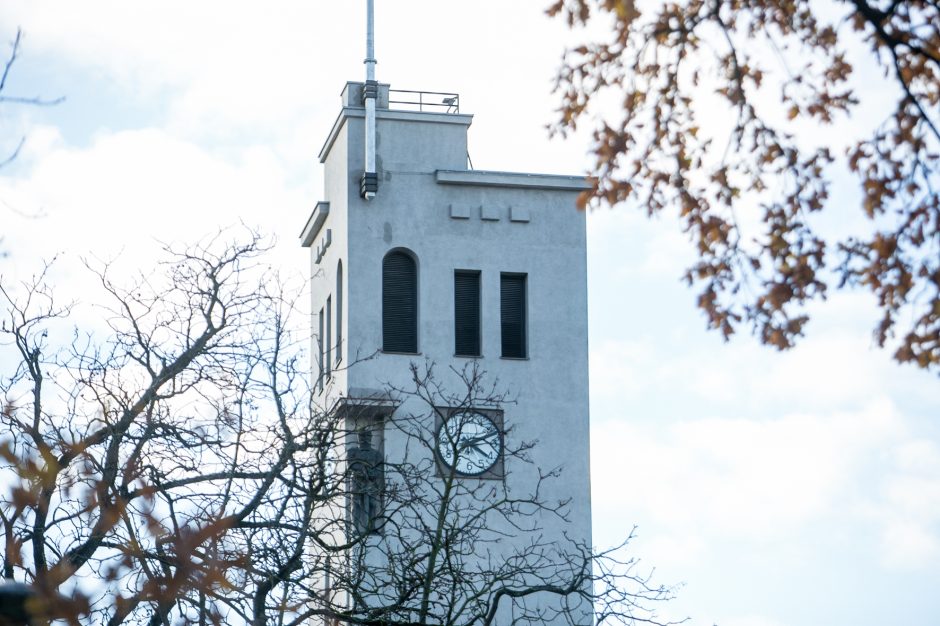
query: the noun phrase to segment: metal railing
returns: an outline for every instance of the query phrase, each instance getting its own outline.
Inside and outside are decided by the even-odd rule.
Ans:
[[[441,92],[435,92],[389,89],[389,108],[425,112],[423,111],[457,114],[459,113],[459,95],[455,93]]]

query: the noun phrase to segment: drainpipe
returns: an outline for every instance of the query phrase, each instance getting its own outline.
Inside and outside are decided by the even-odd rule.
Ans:
[[[363,99],[366,112],[365,123],[365,167],[360,186],[360,195],[367,200],[371,200],[376,196],[378,185],[378,179],[376,169],[376,100],[378,96],[378,84],[375,79],[374,36],[374,0],[367,0],[367,47],[365,63],[366,67],[366,81],[363,91]]]

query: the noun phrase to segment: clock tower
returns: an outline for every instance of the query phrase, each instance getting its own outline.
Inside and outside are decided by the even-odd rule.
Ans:
[[[449,472],[459,484],[492,486],[517,495],[537,487],[543,501],[563,503],[565,516],[533,514],[539,537],[507,526],[505,519],[488,519],[489,530],[500,534],[503,551],[541,541],[569,539],[591,546],[585,213],[576,210],[576,197],[589,186],[583,177],[477,170],[468,165],[467,132],[473,117],[461,110],[459,94],[397,90],[374,80],[371,44],[367,58],[367,82],[348,82],[341,92],[341,108],[318,156],[324,167],[324,193],[301,231],[302,244],[310,249],[315,401],[327,410],[341,412],[348,432],[339,463],[350,461],[354,483],[370,473],[353,468],[366,456],[395,464],[425,455],[436,468],[427,480],[440,480]],[[345,511],[350,532],[396,532],[392,511],[383,528],[366,518],[376,507],[377,491],[353,486]],[[437,384],[466,399],[429,410],[415,397],[401,392],[413,387],[415,372],[435,371]],[[406,415],[427,415],[428,446],[416,447],[396,421]],[[466,391],[467,371],[479,376],[480,384],[497,390],[512,402],[494,403]],[[515,617],[508,601],[496,623],[507,623]],[[593,618],[587,605],[575,623],[590,624]],[[538,485],[547,472],[558,476]]]

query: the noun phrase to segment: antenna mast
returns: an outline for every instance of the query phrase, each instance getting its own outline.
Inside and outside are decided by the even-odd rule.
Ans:
[[[374,29],[374,0],[367,0],[367,24],[366,57],[364,62],[366,66],[366,82],[363,89],[363,100],[366,111],[365,126],[365,167],[360,186],[360,195],[367,200],[373,199],[377,193],[378,181],[376,169],[376,100],[378,96],[378,85],[375,78]]]

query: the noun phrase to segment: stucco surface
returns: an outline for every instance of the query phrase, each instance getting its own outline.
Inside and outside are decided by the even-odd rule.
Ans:
[[[378,195],[369,203],[359,197],[359,178],[363,169],[363,109],[345,105],[321,156],[325,164],[324,198],[331,210],[321,230],[332,229],[332,243],[318,265],[314,254],[311,263],[311,289],[314,318],[334,291],[337,262],[342,258],[345,280],[343,365],[349,368],[335,371],[320,401],[327,407],[353,390],[408,386],[410,362],[431,363],[447,384],[460,384],[451,367],[459,371],[474,361],[516,401],[503,407],[508,444],[537,440],[530,465],[506,459],[506,487],[517,494],[532,486],[539,473],[560,467],[562,473],[542,492],[547,500],[570,500],[568,522],[548,517],[543,521],[547,535],[560,537],[562,532],[591,544],[585,215],[574,207],[583,179],[553,176],[549,186],[496,184],[520,175],[460,176],[467,168],[467,131],[472,119],[469,115],[449,116],[379,110],[377,128]],[[419,336],[418,355],[381,354],[381,267],[384,254],[398,248],[409,250],[419,262]],[[477,359],[454,357],[454,309],[453,276],[456,269],[481,271],[482,356]],[[528,359],[500,358],[500,272],[527,274]],[[388,431],[383,442],[385,457],[395,461],[404,453],[404,442]],[[427,410],[407,401],[398,411]],[[527,215],[528,221],[511,221],[510,215]]]

